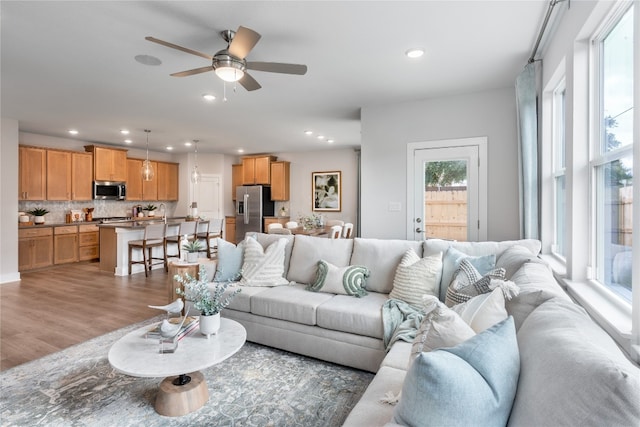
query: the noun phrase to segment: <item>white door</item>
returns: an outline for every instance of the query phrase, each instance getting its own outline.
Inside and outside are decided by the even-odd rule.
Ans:
[[[410,155],[408,159],[409,178],[408,211],[409,215],[407,235],[408,239],[419,240],[427,238],[438,238],[462,241],[476,241],[486,239],[486,171],[484,167],[483,155],[486,151],[486,138],[469,138],[463,139],[410,144]]]
[[[207,219],[222,218],[222,204],[221,179],[219,175],[202,174],[200,181],[196,184],[192,184],[194,195],[193,200],[197,202],[198,206],[198,215]]]

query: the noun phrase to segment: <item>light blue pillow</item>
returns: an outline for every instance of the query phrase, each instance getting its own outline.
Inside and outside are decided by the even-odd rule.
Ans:
[[[454,347],[437,349],[431,352],[423,352],[418,355],[407,372],[403,386],[400,400],[394,411],[393,421],[398,424],[409,426],[481,426],[485,427],[496,426],[504,427],[508,421],[516,392],[520,368],[520,360],[513,317],[510,317]]]
[[[479,273],[483,276],[485,275],[495,268],[496,260],[495,254],[483,256],[470,256],[450,246],[443,256],[443,267],[439,293],[441,301],[445,301],[446,291],[452,280],[455,272],[463,259],[468,259],[470,263],[474,266]]]
[[[237,281],[240,279],[241,275],[240,271],[243,265],[244,249],[244,243],[240,242],[237,246],[218,237],[217,248],[217,266],[213,281],[218,282]]]

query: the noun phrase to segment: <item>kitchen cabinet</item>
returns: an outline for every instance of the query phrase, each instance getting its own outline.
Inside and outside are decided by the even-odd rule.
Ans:
[[[236,220],[235,216],[226,216],[225,219],[225,234],[224,238],[226,241],[236,244],[235,237]]]
[[[91,260],[99,258],[99,229],[97,225],[93,224],[84,224],[78,226],[78,259],[81,261]]]
[[[52,227],[36,227],[38,228],[19,229],[18,232],[18,270],[23,271],[38,268],[51,266],[53,263],[53,244]]]
[[[179,164],[166,162],[158,162],[157,179],[157,200],[165,201],[177,201],[179,196]]]
[[[72,157],[71,152],[66,151],[46,150],[46,156],[47,160],[46,175],[47,200],[67,201],[71,200],[72,192],[71,184],[72,182]]]
[[[19,148],[19,200],[46,200],[46,150],[42,148],[21,146]]]
[[[142,183],[141,170],[143,161],[141,159],[137,159],[127,158],[127,179],[126,196],[126,200],[134,201],[138,201],[142,200]]]
[[[154,172],[154,175],[152,179],[148,181],[142,180],[142,200],[147,201],[158,201],[158,163],[154,161],[150,161],[152,167]]]
[[[232,187],[231,191],[232,195],[232,200],[235,201],[236,199],[236,187],[243,185],[243,164],[233,164],[232,167]]]
[[[127,178],[127,150],[123,149],[110,148],[93,145],[85,146],[85,150],[93,153],[93,162],[94,180],[101,181],[113,181],[124,182]]]
[[[242,157],[243,185],[270,185],[271,181],[270,175],[271,171],[270,166],[272,161],[276,161],[278,159],[274,156],[258,156],[254,157]]]
[[[54,227],[54,246],[53,250],[54,256],[54,264],[61,264],[74,262],[78,262],[78,227],[74,225],[72,226],[60,226]]]
[[[288,201],[290,197],[290,162],[286,161],[277,161],[271,163],[271,200],[276,201]]]
[[[72,152],[71,157],[72,168],[71,169],[71,199],[73,200],[88,201],[93,199],[93,187],[92,183],[93,171],[93,158],[90,153]]]

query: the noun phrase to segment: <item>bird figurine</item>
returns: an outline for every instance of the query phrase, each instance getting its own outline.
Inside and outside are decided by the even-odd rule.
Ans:
[[[182,299],[181,298],[177,298],[176,300],[171,303],[167,305],[161,306],[157,306],[149,305],[148,307],[152,308],[166,311],[169,314],[178,313],[182,311],[184,307],[184,303]]]
[[[182,323],[177,324],[173,324],[166,319],[162,321],[160,328],[160,332],[161,336],[166,338],[175,336],[178,332],[182,325]]]

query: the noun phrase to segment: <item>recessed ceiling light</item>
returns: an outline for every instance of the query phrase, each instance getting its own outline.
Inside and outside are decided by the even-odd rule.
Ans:
[[[216,97],[214,95],[210,94],[205,94],[201,96],[207,101],[212,101],[216,99]]]
[[[119,132],[124,135],[128,135],[130,133],[129,130],[123,129]]]
[[[189,141],[186,141],[184,144],[185,146],[189,147],[193,144]]]
[[[79,133],[78,130],[72,129],[68,131],[69,133],[73,135],[77,135]]]
[[[173,147],[171,146],[168,146],[167,145],[166,150],[170,151],[173,150]]]
[[[310,130],[306,130],[303,132],[307,135],[312,135],[313,133],[314,132]]]
[[[244,153],[245,150],[240,148],[240,149],[237,150],[238,153]]]
[[[131,144],[132,142],[132,140],[130,139],[125,139],[124,142],[128,144]]]
[[[332,144],[336,141],[333,139],[329,139],[328,138],[327,143]]]
[[[405,53],[406,56],[410,58],[418,58],[424,55],[424,50],[420,48],[414,48],[407,50]]]
[[[317,139],[322,140],[326,138],[322,135],[318,135],[317,138]]]

